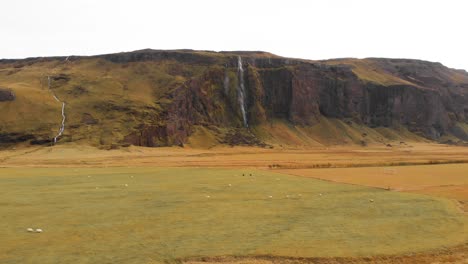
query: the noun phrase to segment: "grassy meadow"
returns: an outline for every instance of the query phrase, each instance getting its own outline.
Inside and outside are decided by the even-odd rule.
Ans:
[[[467,238],[467,219],[450,200],[416,194],[395,192],[368,187],[335,183],[262,171],[197,168],[32,168],[26,169],[2,168],[0,174],[0,263],[161,263],[197,256],[244,256],[265,255],[309,257],[335,257],[385,255],[422,251],[464,243]],[[42,228],[44,233],[29,233],[26,228]]]

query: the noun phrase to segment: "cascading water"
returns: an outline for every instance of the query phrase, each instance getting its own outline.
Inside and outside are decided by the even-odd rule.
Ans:
[[[54,143],[55,145],[59,137],[61,137],[64,131],[65,127],[65,122],[66,118],[65,111],[65,102],[60,101],[52,90],[51,87],[51,79],[49,75],[48,78],[48,88],[51,93],[56,101],[62,103],[62,108],[61,112],[62,118],[61,126],[58,133],[54,138]]]
[[[59,132],[55,138],[54,136],[54,144],[56,143],[58,138],[63,134],[65,127],[65,122],[66,118],[65,113],[65,104],[66,103],[62,102],[62,120],[61,127],[59,131]]]
[[[223,85],[224,90],[224,94],[227,95],[228,95],[229,91],[229,85],[230,81],[229,77],[228,72],[226,69],[225,73]]]
[[[248,127],[248,122],[245,107],[246,109],[245,98],[245,94],[244,75],[244,71],[242,65],[242,60],[240,56],[238,56],[238,76],[239,80],[238,91],[238,99],[243,119],[243,121],[244,127]]]

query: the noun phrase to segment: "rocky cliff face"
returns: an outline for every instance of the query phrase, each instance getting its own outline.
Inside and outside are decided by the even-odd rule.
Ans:
[[[72,112],[64,137],[68,141],[85,140],[84,130],[91,131],[100,136],[97,144],[156,146],[185,145],[200,126],[208,128],[218,136],[220,144],[228,138],[247,136],[243,139],[227,141],[232,142],[261,142],[262,135],[257,133],[255,128],[279,119],[295,127],[315,127],[325,118],[341,120],[347,123],[373,128],[405,128],[411,132],[429,139],[442,141],[446,138],[468,140],[466,125],[468,121],[468,72],[446,68],[442,64],[413,60],[382,59],[311,61],[289,59],[262,52],[238,52],[162,51],[146,50],[136,52],[87,57],[72,57],[64,63],[61,58],[43,59],[30,59],[26,61],[1,61],[0,65],[6,74],[0,76],[0,85],[16,85],[11,80],[29,69],[43,69],[56,72],[52,77],[55,93],[61,93],[70,110],[77,112],[75,120]],[[10,130],[3,126],[0,131],[2,135],[29,133],[42,135],[36,141],[43,142],[48,127],[43,124],[34,129],[25,129],[18,126]],[[240,82],[245,84],[245,104],[249,129],[244,128],[238,97]],[[0,100],[15,98],[0,89]],[[239,55],[244,69],[243,80],[239,74]],[[31,85],[40,91],[42,83]]]
[[[348,65],[345,60],[338,64],[330,64],[326,62],[307,62],[276,59],[272,62],[247,58],[245,67],[248,73],[246,78],[248,118],[250,125],[257,125],[272,119],[284,119],[295,125],[308,126],[317,124],[321,116],[342,119],[364,124],[370,127],[385,127],[402,126],[419,135],[435,140],[455,132],[458,123],[466,123],[468,116],[468,76],[465,72],[448,69],[439,64],[412,60],[399,60],[369,59],[382,73],[394,77],[396,81],[390,84],[375,82],[362,79],[353,70],[354,65]],[[236,120],[240,118],[239,108],[234,100],[229,101],[229,96],[223,98],[221,89],[205,93],[195,81],[186,86],[193,100],[201,105],[197,108],[193,108],[192,102],[183,105],[192,113],[200,113],[200,118],[187,120],[191,124],[239,126],[240,121],[233,122],[232,118],[226,118],[222,121],[211,118],[211,113],[221,110],[220,117],[228,117],[230,113],[221,111],[228,109],[237,112]],[[204,81],[220,87],[223,76],[219,73],[208,76]],[[233,72],[235,67],[234,58],[230,58],[225,70]],[[180,117],[185,116],[181,113],[174,115]],[[217,98],[215,101],[206,97]],[[223,105],[215,110],[218,104]],[[465,133],[461,138],[467,138]]]
[[[332,66],[311,63],[294,67],[274,68],[256,68],[252,66],[248,70],[260,72],[260,86],[253,89],[261,89],[264,96],[260,102],[270,118],[286,118],[292,123],[302,125],[314,125],[320,116],[351,120],[371,127],[403,125],[411,131],[432,139],[438,139],[443,135],[450,134],[454,126],[459,122],[465,123],[467,119],[467,94],[466,83],[457,83],[448,78],[439,78],[430,73],[414,71],[412,76],[401,73],[390,72],[399,78],[415,81],[414,83],[404,82],[387,85],[379,83],[369,82],[361,79],[354,73],[352,68],[345,65],[338,65]],[[426,62],[427,67],[440,67]]]

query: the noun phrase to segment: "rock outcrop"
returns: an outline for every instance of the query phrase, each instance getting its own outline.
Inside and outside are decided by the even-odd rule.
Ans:
[[[16,97],[13,91],[9,89],[5,88],[0,88],[0,102],[14,101],[16,98]]]

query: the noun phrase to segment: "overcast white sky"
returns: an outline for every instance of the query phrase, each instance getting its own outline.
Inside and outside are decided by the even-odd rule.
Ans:
[[[311,59],[323,59],[343,57],[375,57],[414,58],[440,62],[450,67],[468,70],[468,1],[464,0],[381,0],[313,0],[305,1],[285,0],[281,1],[239,0],[224,1],[220,0],[171,0],[161,1],[139,0],[1,0],[0,5],[0,58],[19,58],[35,56],[74,55],[90,55],[134,50],[147,48],[160,49],[178,49],[182,48],[212,50],[263,50],[284,56]]]

